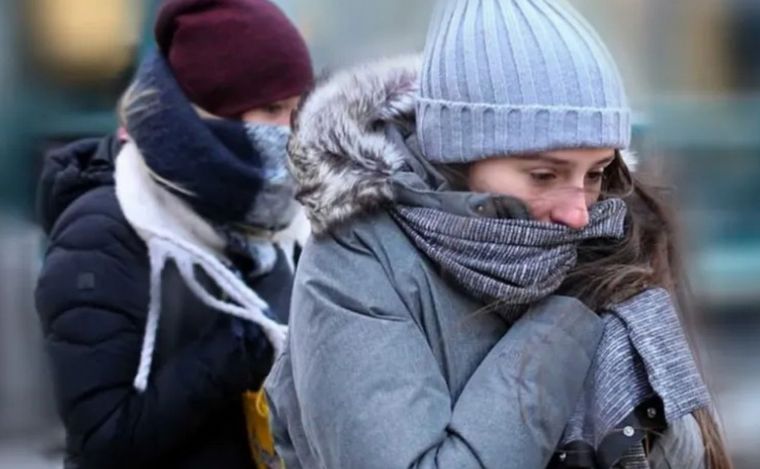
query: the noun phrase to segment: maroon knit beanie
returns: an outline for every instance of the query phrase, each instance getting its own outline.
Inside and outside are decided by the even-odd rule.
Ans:
[[[167,0],[159,12],[155,29],[156,38],[159,48],[168,61],[178,82],[190,101],[211,113],[222,117],[238,118],[247,111],[304,93],[310,88],[314,79],[310,56],[303,37],[278,7],[267,0]]]

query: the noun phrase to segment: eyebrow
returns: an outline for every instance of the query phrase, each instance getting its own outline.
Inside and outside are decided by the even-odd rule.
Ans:
[[[555,157],[548,154],[535,154],[531,155],[516,155],[513,157],[520,160],[529,161],[536,161],[536,160],[545,162],[560,166],[566,166],[572,163],[571,161]],[[594,166],[600,165],[607,164],[611,163],[615,158],[617,154],[613,154],[605,159],[594,163]]]

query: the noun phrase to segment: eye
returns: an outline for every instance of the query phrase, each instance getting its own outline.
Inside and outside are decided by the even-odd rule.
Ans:
[[[545,184],[554,181],[557,177],[555,173],[547,171],[535,171],[530,173],[530,176],[534,182]]]
[[[275,105],[270,105],[265,108],[266,112],[270,113],[271,114],[278,114],[283,111],[283,106],[278,104],[273,104]]]
[[[595,183],[602,181],[604,177],[604,172],[605,171],[602,170],[598,171],[589,172],[587,175],[588,180]]]

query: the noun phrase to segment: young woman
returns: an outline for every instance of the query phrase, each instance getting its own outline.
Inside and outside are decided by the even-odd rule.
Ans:
[[[339,74],[313,92],[301,107],[289,148],[292,168],[317,236],[305,247],[295,282],[288,344],[266,383],[277,447],[288,468],[451,468],[636,467],[722,468],[730,466],[710,412],[711,402],[691,353],[677,313],[680,279],[669,222],[659,201],[630,175],[624,156],[630,140],[630,115],[618,69],[593,29],[565,3],[551,0],[456,0],[443,3],[434,19],[421,68],[414,58],[375,64]]]
[[[273,350],[282,339],[289,307],[293,268],[293,243],[278,243],[296,215],[293,181],[288,177],[285,154],[290,114],[299,98],[312,84],[311,60],[302,37],[277,7],[265,0],[169,0],[160,12],[155,30],[160,52],[147,57],[122,101],[121,116],[125,129],[119,136],[78,142],[57,152],[47,159],[40,187],[40,213],[51,240],[35,296],[52,365],[60,413],[67,432],[67,468],[212,468],[254,468],[243,405],[245,391],[258,391],[272,364]]]

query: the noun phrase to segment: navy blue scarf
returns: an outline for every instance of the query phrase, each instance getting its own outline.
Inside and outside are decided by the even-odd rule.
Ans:
[[[187,201],[204,218],[218,224],[228,224],[242,222],[253,208],[255,200],[265,181],[262,159],[247,136],[246,128],[242,122],[223,120],[202,120],[192,106],[177,83],[164,58],[159,54],[152,54],[141,64],[131,91],[128,95],[131,102],[125,103],[127,131],[139,149],[147,165],[160,181],[169,182],[168,187]]]

